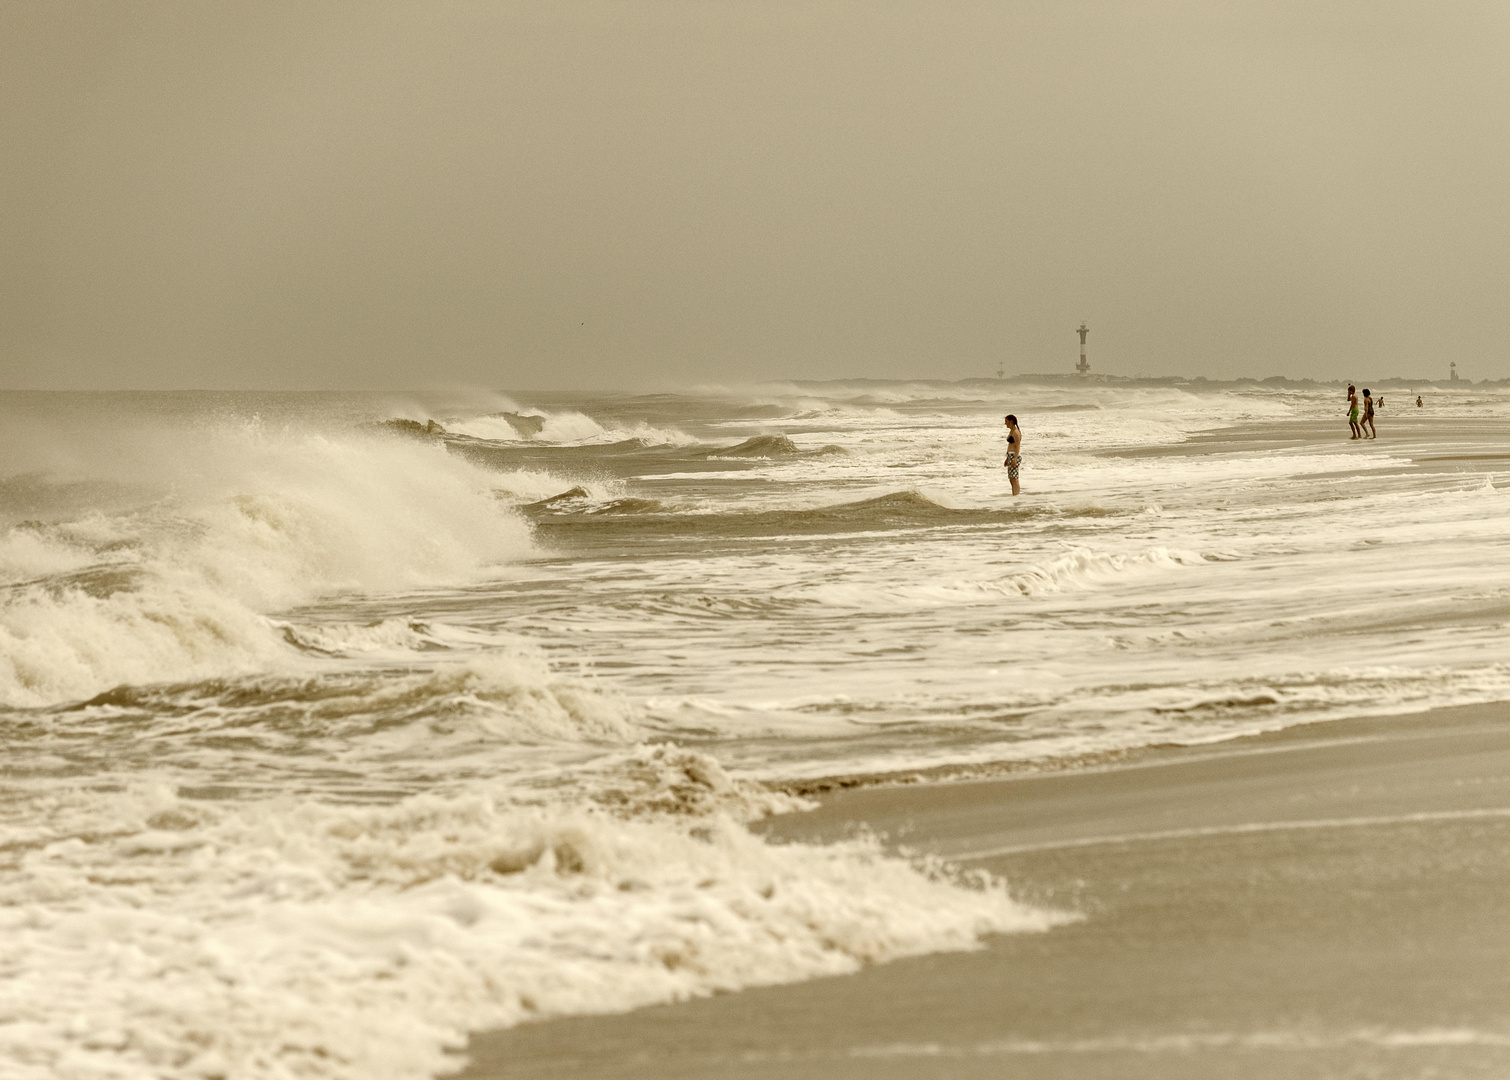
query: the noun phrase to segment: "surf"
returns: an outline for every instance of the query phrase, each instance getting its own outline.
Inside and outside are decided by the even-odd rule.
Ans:
[[[391,439],[233,423],[121,432],[118,446],[58,428],[52,431],[59,468],[31,475],[29,519],[10,525],[0,543],[0,702],[28,707],[96,693],[112,685],[215,676],[289,666],[296,659],[267,616],[327,595],[405,590],[473,581],[532,553],[528,524],[496,495],[488,474],[439,448]],[[83,482],[121,498],[109,509],[77,514],[69,492]]]

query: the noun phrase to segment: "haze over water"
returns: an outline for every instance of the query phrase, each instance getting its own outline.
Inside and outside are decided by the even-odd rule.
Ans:
[[[1089,321],[1094,371],[1234,378],[1245,376],[1445,375],[1454,358],[1473,379],[1510,377],[1503,339],[1510,280],[1509,142],[1504,137],[1510,10],[1497,2],[1124,0],[730,3],[552,0],[197,5],[170,0],[109,4],[11,3],[0,10],[0,127],[11,150],[0,176],[0,385],[12,388],[381,388],[458,385],[579,389],[780,378],[971,377],[996,371],[1070,371],[1076,324]]]
[[[1002,885],[883,855],[868,839],[834,847],[772,846],[744,830],[752,816],[792,807],[815,778],[1050,765],[1160,743],[1198,743],[1322,719],[1510,698],[1501,644],[1510,601],[1505,391],[1487,387],[1385,393],[1377,442],[1348,442],[1340,388],[977,381],[710,385],[657,395],[549,395],[463,400],[384,395],[6,394],[0,489],[0,719],[7,746],[0,1056],[17,1075],[426,1077],[469,1030],[834,973],[905,954],[970,947],[983,932],[1040,930],[1064,915],[1015,903]],[[1007,410],[1024,422],[1023,496],[1013,500],[1001,464]]]

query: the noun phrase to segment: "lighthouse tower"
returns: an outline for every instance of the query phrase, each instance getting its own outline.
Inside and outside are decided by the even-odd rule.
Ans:
[[[1080,357],[1079,362],[1076,367],[1076,371],[1083,376],[1089,373],[1089,364],[1086,357],[1086,339],[1089,331],[1087,326],[1083,321],[1078,330],[1080,341]]]

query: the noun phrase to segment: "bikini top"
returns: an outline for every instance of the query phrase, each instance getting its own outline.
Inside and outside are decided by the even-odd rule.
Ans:
[[[1015,444],[1015,436],[1009,434],[1008,441],[1009,446]]]

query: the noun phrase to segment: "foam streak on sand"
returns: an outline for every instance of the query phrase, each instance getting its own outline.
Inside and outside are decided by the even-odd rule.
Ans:
[[[1299,1052],[1340,1049],[1352,1046],[1402,1050],[1439,1047],[1510,1047],[1510,1035],[1459,1029],[1430,1029],[1418,1031],[1363,1030],[1333,1034],[1309,1034],[1286,1031],[1247,1033],[1211,1033],[1143,1038],[1116,1038],[1051,1041],[1029,1040],[996,1041],[964,1046],[947,1046],[931,1043],[856,1047],[848,1053],[853,1058],[953,1058],[1033,1055],[1134,1053],[1139,1054],[1186,1054],[1206,1050],[1288,1051]]]
[[[1355,828],[1447,821],[1467,821],[1485,819],[1510,818],[1510,808],[1487,808],[1482,809],[1418,812],[1386,815],[1259,822],[1085,837],[950,852],[950,859],[961,862],[972,862],[1034,852],[1107,845],[1120,845],[1260,833]]]

